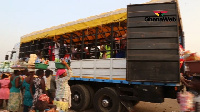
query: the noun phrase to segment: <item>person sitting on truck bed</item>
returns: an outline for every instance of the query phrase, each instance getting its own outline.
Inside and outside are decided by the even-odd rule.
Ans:
[[[125,58],[126,54],[126,39],[127,37],[125,33],[123,36],[122,34],[122,38],[121,36],[119,43],[120,41],[120,49],[116,54],[115,58]]]
[[[96,50],[97,60],[100,56],[100,50],[97,46],[96,48],[95,45],[89,46],[90,48],[89,52],[90,56],[90,59],[95,59],[96,58],[95,55],[95,48]]]
[[[106,59],[106,52],[105,45],[101,45],[100,48],[100,54],[99,58],[102,59]]]

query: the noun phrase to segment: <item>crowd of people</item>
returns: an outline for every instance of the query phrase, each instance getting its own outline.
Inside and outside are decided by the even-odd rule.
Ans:
[[[30,70],[31,69],[26,69],[22,71],[18,70],[14,70],[14,73],[12,74],[7,73],[3,73],[1,78],[0,81],[0,108],[3,108],[3,103],[6,102],[6,109],[11,112],[18,112],[21,106],[23,105],[23,112],[31,112],[29,111],[36,112],[34,111],[42,112],[45,110],[51,112],[56,110],[65,112],[66,111],[71,107],[71,93],[70,88],[68,84],[68,81],[73,74],[72,70],[71,69],[67,63],[63,60],[62,59],[62,63],[67,67],[67,71],[66,69],[58,69],[56,75],[56,77],[53,76],[53,71],[49,70],[50,69],[45,70],[39,69],[35,71],[34,69]],[[25,74],[25,77],[21,77],[24,76]]]
[[[63,39],[55,40],[55,44],[51,45],[50,43],[45,43],[43,47],[41,48],[44,50],[38,51],[36,54],[40,57],[44,57],[42,58],[47,59],[53,61],[56,59],[54,58],[65,58],[71,56],[70,58],[74,60],[87,59],[98,59],[117,58],[125,58],[126,54],[126,41],[127,35],[125,34],[119,37],[117,36],[116,35],[113,41],[113,43],[111,46],[111,41],[110,37],[106,38],[103,40],[98,40],[100,41],[98,45],[96,47],[94,43],[95,42],[84,44],[84,48],[82,45],[83,44],[78,44],[70,46],[70,44],[69,43],[65,43]],[[113,52],[112,55],[111,57],[111,52]],[[28,57],[28,54],[27,55]]]

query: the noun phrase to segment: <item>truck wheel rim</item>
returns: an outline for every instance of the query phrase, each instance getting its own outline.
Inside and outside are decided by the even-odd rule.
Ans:
[[[106,95],[105,95],[100,98],[100,102],[98,102],[102,104],[101,105],[104,109],[109,110],[111,109],[113,105],[112,106],[112,101],[111,97],[110,97]]]
[[[108,107],[110,103],[109,102],[107,99],[103,99],[105,100],[102,100],[102,106],[106,108],[107,107]]]
[[[74,103],[79,104],[81,101],[80,95],[77,91],[72,95],[73,97],[72,98],[74,102]]]
[[[74,99],[76,102],[79,101],[80,98],[78,94],[75,94],[74,97]]]

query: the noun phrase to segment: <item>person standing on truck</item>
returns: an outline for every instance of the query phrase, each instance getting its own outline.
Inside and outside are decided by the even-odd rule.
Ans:
[[[13,111],[17,112],[19,110],[21,102],[21,97],[20,88],[22,84],[21,80],[19,76],[21,73],[19,70],[14,70],[14,76],[11,77],[10,82],[10,88],[11,86],[10,90],[10,94],[8,102],[8,109],[9,111]]]
[[[7,105],[9,97],[10,92],[9,87],[10,79],[8,78],[9,76],[9,74],[4,73],[2,76],[1,80],[0,81],[0,108],[3,108],[3,101],[6,100],[6,105]]]
[[[56,74],[56,95],[54,100],[54,104],[56,105],[58,110],[68,111],[68,108],[72,107],[71,106],[71,92],[69,84],[68,86],[68,81],[73,74],[72,70],[71,69],[67,63],[66,64],[65,60],[62,60],[62,64],[63,64],[67,67],[69,75],[68,73],[67,75],[67,71],[64,69],[58,69],[57,73]]]

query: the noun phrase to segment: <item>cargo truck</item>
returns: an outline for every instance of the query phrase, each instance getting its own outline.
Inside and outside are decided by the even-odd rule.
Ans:
[[[127,8],[121,9],[75,21],[27,34],[21,37],[19,56],[18,58],[23,58],[31,54],[36,54],[41,57],[50,60],[48,69],[56,70],[54,59],[57,54],[61,59],[67,55],[71,57],[71,67],[74,75],[69,82],[72,94],[72,109],[79,111],[85,110],[92,107],[99,112],[123,112],[127,110],[131,111],[131,107],[135,105],[140,101],[159,103],[163,103],[165,98],[171,98],[176,99],[176,94],[181,90],[180,77],[180,72],[184,72],[184,67],[180,68],[179,44],[184,47],[184,38],[180,13],[177,1],[170,2],[160,3],[136,4],[128,5]],[[107,58],[100,59],[102,54],[106,54]],[[59,47],[55,46],[59,43]],[[100,49],[103,45],[104,49]]]

